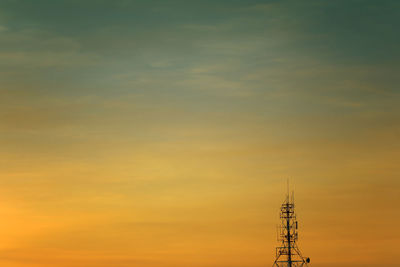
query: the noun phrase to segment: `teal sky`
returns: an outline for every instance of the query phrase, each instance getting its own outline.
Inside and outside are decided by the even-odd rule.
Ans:
[[[387,266],[396,266],[392,258],[398,252],[391,249],[400,236],[399,230],[389,231],[391,225],[400,223],[398,214],[389,221],[376,219],[390,215],[393,210],[387,203],[399,204],[400,139],[400,2],[358,0],[248,1],[126,1],[3,0],[0,4],[0,200],[0,216],[9,218],[0,229],[5,238],[0,244],[0,263],[8,267],[43,266],[128,266],[133,262],[140,262],[142,267],[212,267],[264,266],[273,263],[278,206],[283,198],[286,177],[293,180],[304,226],[303,252],[316,260],[315,266],[337,266],[336,255],[343,255],[340,266],[381,266],[382,254]],[[330,243],[328,255],[322,248],[322,235]],[[83,237],[70,237],[79,232]],[[28,228],[24,221],[33,222]]]
[[[141,108],[157,109],[163,105],[180,111],[179,117],[204,115],[209,112],[274,118],[281,115],[287,117],[319,113],[330,115],[340,113],[348,114],[362,110],[377,111],[396,109],[399,59],[397,30],[399,23],[397,1],[253,1],[113,1],[4,1],[1,5],[2,78],[6,95],[21,97],[34,106],[34,99],[47,102],[52,109],[55,100],[42,98],[66,98],[82,102],[85,98],[96,97],[108,102],[127,101],[126,97],[134,97]],[[71,105],[52,111],[52,115],[58,124],[77,113]],[[96,109],[83,110],[75,116],[91,116],[87,113],[111,113],[101,103]],[[136,113],[128,110],[124,114]]]

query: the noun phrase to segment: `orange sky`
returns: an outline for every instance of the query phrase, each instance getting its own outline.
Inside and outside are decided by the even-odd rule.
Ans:
[[[399,211],[400,199],[400,112],[398,84],[399,56],[397,49],[398,3],[390,1],[377,5],[372,1],[338,1],[334,3],[311,1],[269,1],[155,2],[138,1],[92,2],[44,1],[4,1],[0,6],[0,82],[0,265],[6,267],[125,267],[252,267],[271,266],[274,260],[279,209],[285,196],[288,177],[294,190],[299,224],[299,247],[315,267],[397,266],[400,215]]]

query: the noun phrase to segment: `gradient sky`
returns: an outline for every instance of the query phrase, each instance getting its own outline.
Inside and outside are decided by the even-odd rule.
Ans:
[[[272,266],[274,258],[279,207],[284,198],[287,177],[295,191],[300,234],[299,246],[315,267],[399,266],[400,212],[400,1],[322,0],[243,1],[235,0],[163,1],[1,0],[0,8],[0,265],[6,267],[250,267]]]

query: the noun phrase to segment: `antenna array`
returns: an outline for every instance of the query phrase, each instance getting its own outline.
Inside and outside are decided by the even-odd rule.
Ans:
[[[311,259],[303,257],[298,247],[296,242],[298,239],[298,223],[296,219],[296,215],[294,209],[294,194],[293,192],[290,198],[289,191],[284,202],[281,206],[280,213],[280,218],[281,222],[277,230],[278,240],[282,244],[276,248],[276,258],[273,267],[290,267],[307,266]]]

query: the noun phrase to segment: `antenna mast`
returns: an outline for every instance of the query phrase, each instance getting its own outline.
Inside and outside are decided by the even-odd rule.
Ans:
[[[288,192],[285,201],[281,206],[280,213],[280,217],[281,223],[278,227],[278,241],[281,241],[281,246],[276,248],[276,258],[273,267],[292,267],[307,266],[310,261],[310,259],[302,256],[296,242],[298,239],[298,223],[296,219],[296,215],[294,209],[294,192],[292,193],[292,197],[290,197],[289,192],[289,181],[288,184]]]

